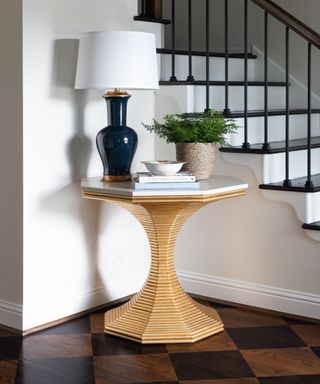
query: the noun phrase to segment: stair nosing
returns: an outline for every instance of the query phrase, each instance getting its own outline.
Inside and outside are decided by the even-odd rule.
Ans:
[[[167,85],[174,86],[185,85],[204,86],[207,84],[206,80],[195,80],[191,81],[185,80],[177,80],[173,81],[167,80],[160,80],[158,85]],[[268,87],[286,87],[286,82],[270,81],[268,83]],[[227,83],[223,80],[210,80],[209,83],[210,86],[225,86],[226,84]],[[263,81],[248,81],[248,86],[250,87],[254,86],[255,87],[264,87],[265,85]],[[231,86],[244,86],[245,82],[244,81],[232,80],[233,81],[228,81],[228,85]]]
[[[282,140],[280,141],[273,141],[269,142],[271,148],[268,150],[262,149],[263,143],[256,143],[251,145],[261,146],[261,148],[254,148],[244,149],[240,146],[219,147],[219,149],[221,152],[254,154],[274,154],[287,152],[285,146],[280,147],[276,148],[272,148],[272,144],[273,145],[280,142],[285,142]],[[289,145],[289,152],[293,152],[298,151],[307,150],[309,144],[300,144],[294,145],[294,141],[302,140],[304,139],[293,139]],[[320,148],[320,142],[311,144],[311,149],[315,149]],[[320,139],[320,136],[312,136],[311,139]]]
[[[228,56],[230,58],[240,59],[244,59],[245,57],[245,53],[229,53]],[[209,56],[212,57],[224,58],[226,56],[225,53],[221,52],[209,52]],[[162,54],[172,54],[172,49],[164,48],[157,48],[157,53]],[[175,49],[175,55],[183,55],[187,56],[189,55],[189,51],[188,50],[180,49]],[[191,53],[192,56],[201,56],[206,57],[206,52],[204,51],[192,50]],[[250,53],[248,53],[248,59],[257,59],[257,55]]]
[[[308,230],[313,230],[320,231],[320,221],[315,221],[317,222],[310,223],[306,223],[302,224],[302,228]]]

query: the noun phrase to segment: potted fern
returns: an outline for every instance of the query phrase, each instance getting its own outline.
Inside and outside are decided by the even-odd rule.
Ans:
[[[170,114],[165,116],[162,124],[154,120],[153,125],[142,124],[149,132],[153,132],[161,138],[165,139],[169,143],[175,143],[177,161],[186,162],[183,168],[184,171],[188,171],[195,175],[198,180],[205,180],[212,174],[216,144],[223,145],[227,145],[226,136],[227,134],[235,132],[237,128],[233,120],[227,119],[219,112],[214,110],[209,110],[198,115],[190,114]]]

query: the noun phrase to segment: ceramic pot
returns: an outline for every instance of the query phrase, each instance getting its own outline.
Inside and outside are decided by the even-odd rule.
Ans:
[[[204,180],[208,179],[211,175],[213,171],[215,152],[215,143],[176,143],[176,155],[177,161],[186,162],[182,168],[183,171],[187,171],[191,173],[195,176],[197,180]]]

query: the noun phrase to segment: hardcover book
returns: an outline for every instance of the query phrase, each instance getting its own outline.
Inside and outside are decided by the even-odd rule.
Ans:
[[[174,182],[178,183],[189,182],[194,182],[196,181],[195,176],[190,173],[186,172],[180,172],[176,174],[167,176],[161,175],[155,175],[149,172],[138,172],[134,180],[140,183],[161,183],[166,182],[170,183]]]
[[[169,189],[199,189],[200,183],[198,182],[163,182],[147,183],[133,182],[132,185],[134,190],[153,190],[162,189],[160,190]]]

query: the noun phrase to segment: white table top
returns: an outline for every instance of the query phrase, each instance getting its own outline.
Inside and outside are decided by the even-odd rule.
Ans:
[[[234,177],[228,176],[214,175],[209,179],[204,181],[200,181],[200,189],[178,189],[156,190],[136,190],[132,189],[132,181],[122,182],[105,182],[101,181],[101,177],[82,179],[81,186],[83,192],[89,193],[108,194],[131,197],[156,196],[206,196],[243,190],[248,188],[248,184]]]

